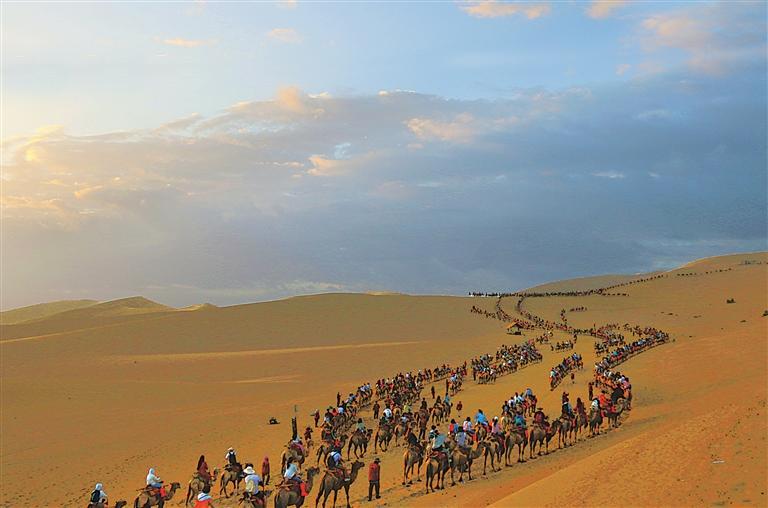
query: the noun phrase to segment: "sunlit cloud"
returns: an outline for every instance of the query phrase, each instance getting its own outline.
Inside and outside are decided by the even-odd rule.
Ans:
[[[630,70],[632,66],[630,64],[624,63],[617,66],[615,72],[616,75],[621,76],[625,74]]]
[[[527,3],[510,3],[494,0],[480,0],[482,1],[467,2],[459,7],[465,12],[471,16],[479,18],[492,18],[513,16],[519,14],[524,16],[529,19],[536,19],[551,13],[551,7],[546,3],[531,4]]]
[[[163,44],[171,46],[187,48],[194,48],[214,44],[214,41],[206,40],[200,40],[180,38],[169,38],[161,40]]]
[[[300,44],[303,40],[302,36],[293,28],[275,28],[268,32],[267,36],[272,39],[283,43],[294,44]]]
[[[626,0],[593,0],[587,10],[587,14],[592,18],[599,19],[607,18],[616,10],[628,3]]]

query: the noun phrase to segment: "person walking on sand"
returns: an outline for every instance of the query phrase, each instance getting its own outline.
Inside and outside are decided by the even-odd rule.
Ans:
[[[265,485],[268,485],[270,480],[270,464],[268,456],[265,456],[262,463],[261,470],[261,476]]]
[[[375,490],[375,495],[376,499],[380,499],[380,460],[377,456],[371,464],[369,468],[369,478],[368,501],[372,501],[372,496]]]

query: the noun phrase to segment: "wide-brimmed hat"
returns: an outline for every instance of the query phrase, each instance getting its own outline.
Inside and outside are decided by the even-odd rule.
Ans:
[[[248,475],[255,474],[255,472],[252,466],[249,466],[245,468],[243,472]]]

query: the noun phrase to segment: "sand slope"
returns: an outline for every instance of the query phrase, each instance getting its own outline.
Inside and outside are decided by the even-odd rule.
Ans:
[[[469,313],[472,304],[492,311],[496,299],[339,294],[294,298],[275,302],[183,311],[162,309],[130,315],[93,315],[2,327],[2,450],[0,454],[2,506],[81,506],[92,484],[102,480],[113,499],[130,498],[151,466],[169,481],[187,482],[199,453],[205,453],[211,466],[220,465],[227,446],[236,446],[242,459],[259,463],[266,453],[275,461],[290,432],[289,425],[267,426],[266,419],[273,415],[287,423],[296,405],[302,423],[309,423],[308,412],[332,402],[337,391],[344,393],[363,382],[400,371],[462,360],[521,338],[505,335],[503,323]],[[526,308],[549,319],[558,319],[560,309],[586,305],[588,311],[568,313],[569,321],[578,325],[613,322],[655,325],[671,332],[676,342],[646,352],[621,366],[635,386],[635,409],[619,430],[482,478],[476,468],[473,482],[425,497],[421,483],[407,489],[399,485],[401,450],[382,453],[384,500],[390,505],[452,506],[584,505],[639,505],[766,504],[766,360],[768,256],[764,253],[713,258],[668,273],[666,277],[621,288],[629,297],[555,297],[526,300]],[[504,397],[531,385],[550,414],[558,410],[560,392],[546,389],[548,368],[563,356],[546,350],[544,362],[499,379],[495,385],[476,386],[470,381],[459,397],[468,412],[481,408],[494,413]],[[594,362],[593,339],[580,339],[577,347],[588,365]],[[572,395],[586,397],[587,368],[568,389]],[[353,504],[360,506],[365,484],[352,486]],[[514,299],[503,299],[503,308],[514,314]],[[29,474],[45,465],[46,475]],[[236,506],[235,502],[221,501],[216,506]]]
[[[4,325],[13,324],[17,324],[26,321],[44,318],[63,312],[76,309],[88,307],[99,303],[97,300],[64,300],[38,304],[27,306],[6,311],[0,312],[0,324]]]

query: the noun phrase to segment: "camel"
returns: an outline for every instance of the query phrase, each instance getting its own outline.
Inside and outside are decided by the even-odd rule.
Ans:
[[[600,428],[602,424],[603,418],[601,409],[590,409],[589,422],[590,438],[600,433]]]
[[[370,438],[372,434],[372,429],[367,429],[364,433],[358,432],[353,433],[349,441],[347,452],[347,458],[350,459],[350,450],[353,450],[357,459],[365,455]],[[362,452],[358,456],[358,451]]]
[[[436,405],[431,409],[432,423],[435,424],[439,424],[443,421],[444,411],[442,405]]]
[[[289,488],[283,487],[278,490],[275,495],[274,508],[286,508],[291,506],[300,507],[304,504],[305,498],[301,496],[300,490],[299,490],[297,485],[296,488]],[[311,467],[307,469],[306,489],[308,493],[311,492],[315,476],[320,472],[319,468],[315,467]]]
[[[426,492],[429,493],[431,488],[433,493],[435,491],[434,478],[437,477],[437,489],[444,489],[445,476],[449,467],[449,463],[447,454],[441,454],[439,457],[430,455],[425,461],[427,465],[426,474]]]
[[[205,487],[206,483],[196,472],[188,483],[188,488],[186,497],[185,506],[189,505],[197,496],[203,489]],[[219,468],[214,468],[211,478],[210,484],[214,485],[219,472]]]
[[[619,426],[619,418],[625,408],[625,399],[619,398],[616,403],[609,408],[606,413],[609,421],[610,426],[614,428]]]
[[[417,469],[417,482],[420,482],[420,473],[423,456],[423,448],[418,448],[410,446],[405,450],[403,457],[403,480],[402,485],[410,485],[414,482],[409,477],[413,474],[414,465]]]
[[[505,446],[505,465],[509,466],[509,460],[513,449],[516,445],[518,448],[518,463],[525,462],[524,455],[524,450],[528,443],[528,438],[525,430],[523,428],[521,433],[515,429],[510,429],[506,437]]]
[[[504,443],[495,437],[495,435],[491,435],[484,440],[485,446],[485,450],[483,468],[483,475],[486,475],[488,459],[490,456],[492,471],[497,471],[495,464],[497,460],[500,464],[505,451]]]
[[[394,433],[394,445],[397,446],[398,444],[398,438],[401,437],[405,438],[409,430],[409,425],[406,423],[401,421],[395,426]]]
[[[466,471],[471,482],[471,468],[473,461],[481,456],[485,454],[485,447],[483,443],[477,443],[476,448],[469,448],[466,452],[457,446],[454,447],[451,454],[452,459],[450,467],[451,473],[451,485],[455,485],[454,472],[457,471],[460,473],[459,482],[463,483],[463,475]]]
[[[266,506],[266,499],[269,493],[265,491],[264,496],[261,503],[258,502],[258,500],[249,496],[248,493],[244,492],[241,497],[238,501],[238,506],[241,505],[245,508],[262,508]]]
[[[281,472],[284,472],[287,466],[288,460],[291,459],[298,464],[302,466],[305,461],[305,456],[306,452],[303,453],[294,447],[292,447],[289,443],[286,447],[281,454]]]
[[[559,426],[558,435],[558,448],[561,448],[561,444],[568,448],[569,444],[569,435],[572,429],[572,423],[570,419],[566,417],[564,418],[559,418],[555,420],[560,422]]]
[[[150,495],[146,488],[141,490],[134,502],[134,508],[150,508],[157,505],[159,508],[163,508],[166,502],[172,499],[176,491],[182,488],[178,482],[173,482],[168,490],[164,499],[161,499],[160,496]]]
[[[583,429],[589,425],[589,421],[587,416],[585,412],[577,413],[576,420],[576,424],[574,430],[575,439],[578,440],[579,436]]]
[[[381,426],[377,429],[376,434],[374,438],[374,452],[378,451],[377,450],[377,445],[382,451],[386,451],[393,436],[392,432],[389,426],[385,425],[386,426]]]
[[[541,456],[541,447],[546,445],[546,454],[548,454],[548,446],[550,441],[559,430],[560,420],[554,420],[548,429],[545,429],[540,426],[536,425],[532,428],[530,435],[530,439],[529,458],[533,458],[533,453],[538,442],[539,448],[538,455]]]
[[[229,483],[233,484],[234,491],[239,490],[239,485],[242,480],[242,474],[243,466],[238,464],[229,469],[225,469],[222,473],[220,480],[220,487],[219,496],[223,492],[226,498],[229,498],[226,488]]]
[[[100,503],[89,503],[87,508],[108,508],[108,506],[103,503],[99,502]],[[118,500],[115,504],[115,508],[122,508],[128,505],[127,501],[123,500]]]
[[[356,479],[359,471],[365,464],[359,460],[352,463],[348,481],[327,470],[321,481],[315,505],[316,508],[321,497],[323,497],[323,508],[325,508],[326,502],[332,491],[333,493],[333,507],[335,508],[338,491],[343,488],[346,496],[346,507],[350,508],[349,497],[349,489]]]
[[[319,466],[321,459],[324,463],[327,458],[328,454],[332,451],[335,443],[324,441],[318,446],[317,453],[317,464]],[[347,437],[344,433],[339,440],[339,449],[342,451],[347,440]]]

